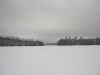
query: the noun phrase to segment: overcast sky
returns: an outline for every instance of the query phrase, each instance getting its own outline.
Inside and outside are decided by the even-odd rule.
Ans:
[[[93,37],[100,36],[100,0],[0,0],[0,35],[5,36],[15,36],[23,38],[32,38],[35,40],[37,39],[42,41],[45,43],[52,42],[56,42],[61,38],[63,38],[67,36],[76,37],[74,36],[81,37],[79,36],[86,37]]]

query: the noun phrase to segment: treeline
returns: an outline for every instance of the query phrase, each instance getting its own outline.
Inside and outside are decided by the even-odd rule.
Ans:
[[[0,36],[0,46],[43,46],[45,44],[41,41],[37,41],[39,40],[34,41],[33,39],[21,39],[18,37],[12,37],[14,36],[10,37],[6,37]]]
[[[57,43],[57,45],[100,45],[100,38],[96,37],[97,38],[86,38],[88,39],[80,37],[78,40],[77,37],[71,38],[72,37],[67,38],[67,37],[64,39],[60,39]]]

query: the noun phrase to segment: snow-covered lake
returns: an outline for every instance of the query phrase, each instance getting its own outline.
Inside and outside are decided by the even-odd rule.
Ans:
[[[38,46],[32,47],[28,46],[30,47],[0,47],[0,75],[100,75],[100,46]]]

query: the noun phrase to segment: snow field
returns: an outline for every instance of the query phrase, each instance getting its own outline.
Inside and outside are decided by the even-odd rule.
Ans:
[[[32,47],[28,46],[30,47],[0,47],[0,75],[100,75],[100,46],[44,46]]]

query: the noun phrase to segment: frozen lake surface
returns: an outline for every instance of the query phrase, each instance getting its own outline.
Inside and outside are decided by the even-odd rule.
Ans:
[[[100,75],[100,46],[38,46],[32,47],[28,46],[30,47],[0,47],[0,75]]]

